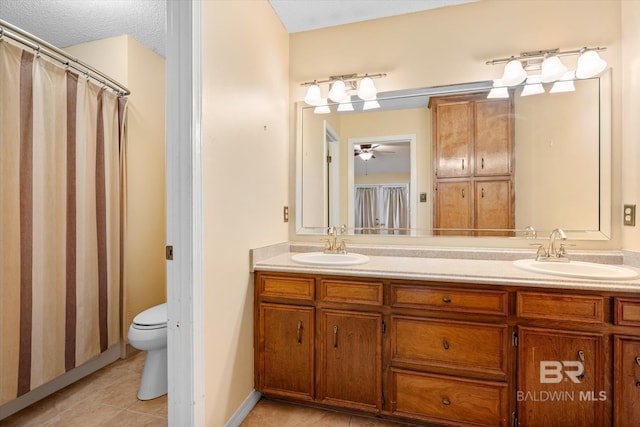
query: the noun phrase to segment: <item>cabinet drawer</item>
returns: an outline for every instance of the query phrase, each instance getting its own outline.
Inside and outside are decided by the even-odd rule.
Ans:
[[[278,276],[261,276],[260,284],[260,292],[261,296],[277,297],[304,300],[308,300],[310,301],[314,299],[314,278],[298,278]]]
[[[394,284],[391,288],[391,303],[393,307],[441,310],[479,314],[490,314],[506,316],[508,304],[508,293],[501,291],[482,291],[458,289],[437,288]]]
[[[615,298],[614,307],[615,305],[615,324],[619,325],[634,326],[640,326],[640,300],[636,299]]]
[[[505,383],[498,383],[460,379],[450,377],[392,369],[392,406],[391,410],[393,414],[406,417],[419,418],[435,422],[441,421],[449,426],[452,422],[485,426],[507,426],[508,415],[507,404],[507,387]]]
[[[442,321],[409,317],[393,316],[391,320],[392,324],[392,362],[408,363],[417,365],[438,367],[495,376],[505,379],[507,366],[507,350],[509,346],[508,329],[506,325],[489,325],[466,322]]]
[[[321,294],[320,298],[324,301],[345,303],[374,305],[381,306],[383,303],[383,284],[380,282],[363,282],[336,280],[321,280]]]
[[[519,317],[535,319],[548,319],[552,320],[600,323],[604,321],[604,298],[599,296],[589,296],[527,292],[518,292],[516,310]]]

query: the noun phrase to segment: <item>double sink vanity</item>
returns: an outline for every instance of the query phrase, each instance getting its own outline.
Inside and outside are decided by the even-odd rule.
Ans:
[[[490,250],[363,246],[349,248],[349,253],[325,254],[318,244],[289,243],[252,251],[255,291],[255,388],[266,396],[417,424],[491,426],[608,426],[637,425],[640,415],[640,269],[624,264],[621,252],[571,252],[569,262],[536,262],[533,250]]]

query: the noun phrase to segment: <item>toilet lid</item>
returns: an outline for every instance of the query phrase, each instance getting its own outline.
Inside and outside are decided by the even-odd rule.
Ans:
[[[167,321],[167,304],[165,303],[150,308],[144,311],[139,314],[133,319],[133,324],[141,326],[155,326],[166,325]]]

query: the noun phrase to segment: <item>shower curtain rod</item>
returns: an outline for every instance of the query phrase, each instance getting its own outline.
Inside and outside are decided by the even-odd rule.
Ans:
[[[114,90],[118,96],[127,96],[131,93],[128,88],[108,76],[85,63],[71,56],[62,50],[31,34],[0,19],[0,40],[4,37],[8,37],[33,49],[38,53],[44,54],[70,68],[73,68],[81,74],[98,82]]]

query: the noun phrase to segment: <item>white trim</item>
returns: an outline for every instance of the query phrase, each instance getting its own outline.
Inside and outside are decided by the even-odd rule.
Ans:
[[[167,262],[168,342],[168,396],[169,404],[168,421],[170,426],[203,426],[205,418],[204,399],[204,360],[202,287],[202,240],[201,105],[201,1],[167,1],[167,52],[166,163],[167,244],[174,247],[174,259]]]
[[[236,427],[240,426],[250,412],[255,406],[262,397],[262,393],[253,390],[225,425],[225,427]]]

